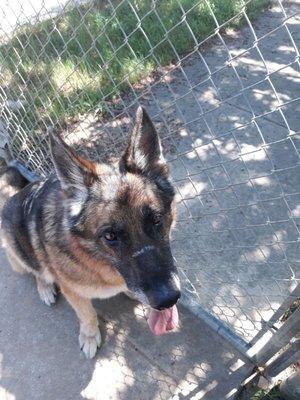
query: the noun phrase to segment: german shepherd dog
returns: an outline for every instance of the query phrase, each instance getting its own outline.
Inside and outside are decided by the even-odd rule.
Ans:
[[[56,134],[50,134],[50,147],[56,173],[44,180],[28,183],[15,168],[11,167],[2,175],[0,184],[2,193],[6,192],[8,198],[2,209],[2,230],[3,246],[13,269],[20,273],[29,272],[35,276],[38,292],[42,300],[48,305],[54,304],[57,285],[77,314],[80,323],[79,344],[87,358],[93,357],[101,343],[101,339],[96,312],[90,299],[111,297],[123,291],[151,308],[148,323],[153,333],[159,335],[175,328],[179,322],[176,304],[180,296],[180,283],[170,250],[169,235],[175,212],[174,191],[168,177],[168,167],[163,156],[159,137],[146,111],[139,106],[136,116],[136,122],[126,150],[116,166],[91,162],[79,156]]]

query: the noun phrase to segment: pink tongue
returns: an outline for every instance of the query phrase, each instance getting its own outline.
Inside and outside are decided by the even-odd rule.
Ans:
[[[149,326],[152,332],[156,335],[160,335],[164,334],[168,331],[172,330],[177,327],[178,323],[178,311],[176,305],[175,305],[167,309],[160,311],[151,308],[148,321]]]

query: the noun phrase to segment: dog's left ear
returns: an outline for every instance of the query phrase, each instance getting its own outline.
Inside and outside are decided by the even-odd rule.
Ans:
[[[136,122],[127,148],[120,161],[120,170],[123,172],[130,172],[157,176],[162,174],[167,177],[168,175],[168,167],[162,153],[162,149],[159,137],[151,120],[144,108],[139,107],[136,114]]]
[[[81,157],[56,134],[49,132],[51,154],[58,177],[64,190],[71,188],[81,191],[86,191],[86,188],[91,185],[94,180],[97,179],[95,164]]]

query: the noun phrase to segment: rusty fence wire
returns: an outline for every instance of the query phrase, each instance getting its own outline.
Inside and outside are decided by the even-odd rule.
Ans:
[[[55,126],[69,143],[91,158],[106,161],[114,160],[125,146],[138,103],[145,106],[159,131],[177,193],[178,221],[172,240],[174,256],[179,267],[184,291],[184,300],[194,311],[248,346],[274,327],[280,313],[293,299],[299,279],[299,201],[300,197],[299,130],[300,78],[299,57],[300,23],[299,6],[296,1],[234,0],[168,0],[164,1],[124,0],[113,1],[13,0],[0,2],[0,147],[7,150],[30,169],[41,175],[47,175],[52,169],[47,141],[47,128]]]

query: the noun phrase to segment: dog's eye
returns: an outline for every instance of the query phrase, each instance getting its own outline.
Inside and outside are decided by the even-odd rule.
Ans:
[[[117,240],[117,236],[116,233],[112,232],[113,231],[109,231],[104,233],[104,237],[107,241],[112,242]]]
[[[153,217],[152,221],[153,225],[161,225],[161,217],[157,215]]]

